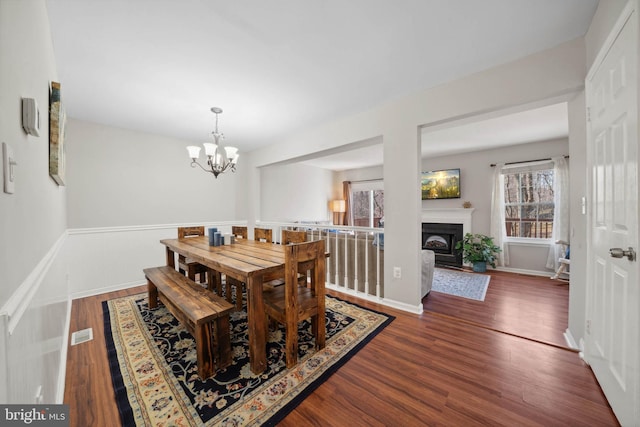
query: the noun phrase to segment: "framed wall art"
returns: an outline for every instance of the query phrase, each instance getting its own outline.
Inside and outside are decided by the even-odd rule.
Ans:
[[[65,150],[64,143],[66,115],[61,99],[61,94],[60,83],[51,81],[49,103],[49,111],[50,115],[49,122],[49,174],[57,184],[63,186],[65,178]]]

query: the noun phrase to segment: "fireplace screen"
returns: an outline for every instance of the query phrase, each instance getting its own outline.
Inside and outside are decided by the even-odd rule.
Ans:
[[[426,240],[423,246],[423,249],[428,249],[441,251],[442,250],[449,252],[450,246],[449,239],[445,239],[442,235],[430,235]],[[449,237],[451,236],[446,236]]]
[[[422,249],[432,250],[435,254],[435,261],[437,265],[462,267],[462,255],[461,251],[455,249],[456,243],[462,240],[463,232],[463,224],[439,223],[422,223]]]

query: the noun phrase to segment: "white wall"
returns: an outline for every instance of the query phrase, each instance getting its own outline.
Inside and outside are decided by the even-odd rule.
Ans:
[[[69,226],[68,251],[75,264],[69,275],[70,294],[75,298],[111,291],[144,283],[143,268],[165,264],[164,249],[158,240],[177,237],[177,227],[181,225],[211,225],[239,219],[238,207],[244,200],[243,172],[246,168],[241,159],[236,173],[225,173],[216,178],[198,168],[192,168],[185,146],[194,144],[188,141],[71,119],[68,123],[67,138]]]
[[[569,308],[568,331],[572,345],[578,346],[585,333],[586,299],[586,269],[579,266],[586,266],[587,258],[587,216],[581,212],[582,198],[590,199],[587,188],[586,149],[587,144],[586,121],[586,106],[584,91],[569,103],[570,154],[571,158],[570,169],[570,196],[571,209],[570,214],[571,272],[571,283],[569,289]]]
[[[568,138],[561,139],[508,146],[497,149],[485,150],[467,153],[436,157],[428,157],[422,160],[422,167],[423,171],[456,168],[461,169],[461,199],[422,200],[422,209],[447,208],[455,207],[460,209],[464,201],[470,201],[475,209],[473,216],[473,229],[474,233],[490,234],[491,204],[494,169],[489,165],[496,163],[522,161],[565,155],[569,154]],[[549,245],[538,246],[509,244],[510,263],[507,269],[512,269],[540,274],[550,270],[545,268]]]
[[[60,401],[60,377],[64,385],[64,365],[66,352],[67,290],[66,277],[67,265],[62,253],[66,235],[66,189],[57,185],[48,175],[49,154],[48,97],[49,82],[58,81],[45,0],[26,1],[0,1],[0,141],[11,144],[17,162],[15,194],[0,194],[0,403],[34,403],[37,387],[42,386],[44,403]],[[27,136],[21,128],[21,97],[36,98],[41,116],[39,137]],[[62,95],[64,100],[64,82],[62,82]]]
[[[243,172],[242,156],[236,173],[225,173],[215,179],[213,175],[191,166],[185,146],[197,143],[156,135],[117,128],[76,120],[68,120],[67,136],[69,228],[82,228],[158,224],[189,223],[237,219],[236,195],[240,190],[238,183]]]
[[[328,221],[332,219],[328,207],[328,203],[332,198],[333,171],[298,164],[265,167],[260,169],[261,195],[261,206],[260,221],[280,221],[287,222],[299,220]]]
[[[419,235],[421,202],[419,198],[420,152],[418,127],[537,102],[579,92],[584,85],[584,44],[581,38],[540,53],[433,88],[356,115],[344,118],[294,135],[281,143],[254,153],[255,166],[262,166],[382,135],[384,147],[385,215],[385,284],[385,297],[416,309],[420,309],[420,263],[418,247],[420,243]],[[391,274],[395,266],[401,267],[402,279],[394,279]]]

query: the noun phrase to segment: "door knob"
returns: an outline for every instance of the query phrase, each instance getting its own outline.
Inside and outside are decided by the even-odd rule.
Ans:
[[[609,251],[611,256],[615,258],[621,258],[626,256],[630,261],[635,261],[636,257],[636,253],[632,247],[629,247],[628,250],[624,250],[621,248],[611,248]]]

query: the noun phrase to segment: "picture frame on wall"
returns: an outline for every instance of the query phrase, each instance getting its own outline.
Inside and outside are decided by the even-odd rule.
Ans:
[[[49,173],[53,180],[60,186],[64,186],[65,174],[65,148],[64,144],[66,117],[65,111],[61,99],[61,86],[59,82],[51,82],[50,86],[49,109],[50,116],[49,123]]]

